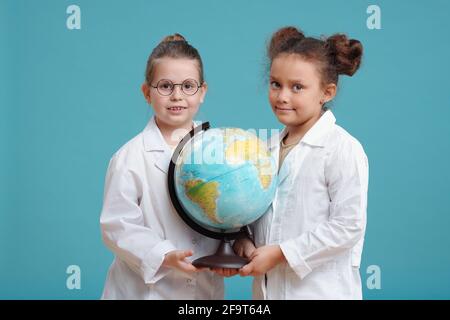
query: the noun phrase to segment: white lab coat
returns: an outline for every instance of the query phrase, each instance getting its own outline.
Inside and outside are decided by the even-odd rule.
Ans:
[[[368,182],[368,160],[360,143],[342,128],[335,124],[335,118],[331,111],[326,111],[316,123],[286,157],[279,171],[279,183],[274,201],[267,213],[254,224],[255,240],[257,247],[268,244],[279,244],[288,262],[277,265],[264,276],[255,277],[253,285],[253,295],[255,299],[362,299],[362,289],[359,271],[365,231]],[[280,139],[276,139],[270,146],[274,156],[278,159]],[[285,129],[280,138],[287,133]]]
[[[218,241],[201,235],[185,224],[172,206],[168,192],[167,173],[170,159],[173,151],[165,142],[153,116],[145,129],[116,152],[110,161],[105,182],[104,201],[100,219],[101,229],[104,242],[116,256],[109,270],[102,297],[104,299],[224,299],[224,287],[223,278],[210,271],[188,274],[161,266],[165,254],[172,250],[181,249],[192,249],[194,253],[193,259],[214,253],[218,245]]]

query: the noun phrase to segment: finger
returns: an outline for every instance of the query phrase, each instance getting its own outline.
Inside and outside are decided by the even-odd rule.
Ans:
[[[245,253],[249,256],[256,250],[256,248],[253,243],[249,243],[244,249]]]
[[[236,241],[234,245],[233,244],[233,249],[236,254],[240,256],[242,251],[242,247],[244,247]]]
[[[230,276],[229,274],[230,278],[232,276],[234,276],[239,273],[239,269],[230,269]]]
[[[240,275],[243,276],[247,276],[252,272],[254,267],[253,268],[253,264],[251,261],[250,263],[246,265],[239,270]]]
[[[213,268],[212,271],[220,275],[223,275],[223,269],[221,268]]]
[[[187,257],[189,257],[193,255],[193,251],[191,250],[186,250],[182,251],[182,253],[183,259]]]
[[[252,260],[255,258],[258,253],[258,250],[256,249],[250,254],[249,259]]]
[[[224,270],[221,268],[215,268],[213,269],[215,273],[221,276],[225,276],[224,274]]]
[[[245,253],[244,257],[248,259],[249,259],[249,261],[254,258],[253,253],[253,251],[251,250],[247,250]]]
[[[223,269],[222,274],[224,277],[229,277],[229,269]]]
[[[189,257],[193,255],[193,252],[190,250],[185,250],[187,251],[183,251],[178,257],[180,263],[184,263],[191,264],[193,263],[186,257]]]
[[[197,268],[191,264],[189,263],[183,263],[179,265],[179,266],[181,270],[189,273],[190,272],[196,272],[197,270]]]

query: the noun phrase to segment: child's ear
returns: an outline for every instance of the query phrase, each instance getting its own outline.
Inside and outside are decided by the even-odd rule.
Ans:
[[[200,103],[203,103],[204,101],[205,96],[208,88],[208,86],[206,82],[203,82],[203,83],[200,89]]]
[[[144,96],[144,97],[148,103],[149,104],[151,104],[150,89],[150,87],[144,82],[141,87],[141,90]]]
[[[330,101],[335,97],[337,89],[336,84],[332,83],[328,83],[330,84],[327,84],[324,90],[324,95],[322,99],[324,103],[326,103]]]

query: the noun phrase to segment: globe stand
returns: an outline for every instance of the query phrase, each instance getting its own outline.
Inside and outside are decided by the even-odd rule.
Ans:
[[[223,268],[238,269],[242,267],[250,261],[235,254],[229,239],[224,238],[221,242],[215,254],[207,256],[202,257],[197,259],[192,263],[195,267],[200,268]]]
[[[196,259],[193,263],[194,267],[219,268],[227,268],[238,269],[250,262],[247,259],[240,257],[234,253],[230,241],[239,238],[247,236],[252,239],[251,229],[247,226],[242,227],[239,231],[227,232],[214,231],[204,227],[200,224],[192,220],[185,210],[183,206],[180,202],[176,194],[175,185],[175,168],[178,156],[187,142],[197,134],[210,128],[209,122],[206,122],[201,125],[194,128],[184,137],[178,145],[173,154],[169,164],[168,175],[168,188],[171,201],[176,211],[186,224],[199,233],[211,238],[221,240],[220,244],[215,254]]]

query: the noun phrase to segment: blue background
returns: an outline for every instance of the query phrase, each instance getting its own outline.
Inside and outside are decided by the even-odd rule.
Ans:
[[[365,299],[450,299],[450,212],[448,203],[450,150],[449,99],[450,44],[448,40],[450,1],[424,1],[330,1],[176,1],[48,1],[0,0],[0,144],[0,299],[96,299],[100,296],[112,255],[102,243],[98,221],[102,203],[104,177],[109,159],[118,148],[142,130],[152,113],[140,92],[147,58],[152,49],[166,35],[179,31],[199,50],[203,58],[209,91],[197,119],[210,121],[214,126],[232,126],[246,128],[280,128],[269,107],[267,96],[265,45],[272,32],[285,25],[296,25],[313,37],[342,31],[363,42],[365,53],[362,68],[353,78],[341,78],[339,94],[332,105],[339,124],[362,142],[370,160],[370,178],[367,233],[361,271]],[[227,281],[227,298],[240,299],[250,298],[250,278],[235,277]],[[66,9],[71,3],[81,7],[81,30],[68,30]],[[381,30],[368,30],[366,9],[371,3],[381,7]],[[66,268],[73,263],[81,268],[81,290],[68,290]],[[381,290],[368,290],[366,268],[377,264],[381,269]]]

